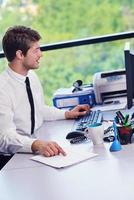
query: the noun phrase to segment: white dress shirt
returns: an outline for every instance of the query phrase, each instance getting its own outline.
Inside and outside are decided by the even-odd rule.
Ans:
[[[27,94],[26,89],[25,81],[26,77],[22,75],[16,73],[8,67],[5,71],[0,74],[0,152],[5,153],[26,152],[31,152],[31,145],[35,139],[34,135],[35,134],[31,135],[31,109]],[[33,96],[35,109],[35,132],[43,123],[43,121],[65,119],[65,111],[58,109],[54,107],[50,107],[44,104],[44,100],[43,91],[39,79],[33,71],[29,71],[28,75]]]

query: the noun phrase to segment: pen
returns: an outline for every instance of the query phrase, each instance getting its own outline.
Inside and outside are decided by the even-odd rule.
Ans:
[[[131,118],[132,120],[134,117],[134,113],[132,113]]]
[[[117,134],[116,120],[114,118],[113,125],[114,132],[115,140],[117,139],[118,132]]]
[[[125,118],[123,122],[123,126],[124,124],[126,126],[129,118],[129,114],[127,114],[126,113]]]
[[[115,118],[116,123],[119,124],[119,119],[117,115]]]
[[[122,111],[117,111],[116,113],[121,122],[122,125],[124,122],[125,117],[123,115],[121,112]]]

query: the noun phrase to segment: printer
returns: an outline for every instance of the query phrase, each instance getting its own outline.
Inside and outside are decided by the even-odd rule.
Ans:
[[[103,72],[99,72],[94,74],[93,79],[93,86],[95,95],[96,103],[98,104],[102,104],[108,101],[115,99],[120,99],[120,97],[126,97],[127,92],[126,89],[126,74],[125,70],[121,69],[122,70],[118,70]]]

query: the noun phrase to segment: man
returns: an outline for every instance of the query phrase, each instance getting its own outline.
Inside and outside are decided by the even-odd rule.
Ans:
[[[35,138],[34,133],[42,125],[45,120],[49,120],[72,119],[84,115],[89,111],[89,105],[79,105],[70,111],[65,111],[52,107],[50,107],[44,104],[44,100],[42,88],[40,83],[36,75],[33,70],[39,68],[39,61],[42,55],[40,48],[39,39],[40,41],[41,37],[38,32],[30,28],[22,26],[15,26],[8,29],[3,38],[2,42],[4,53],[8,61],[8,67],[5,71],[1,73],[0,78],[0,152],[13,154],[17,152],[38,152],[38,153],[48,157],[60,154],[60,153],[64,155],[66,154],[62,148],[55,142],[51,141],[45,141]],[[28,92],[29,88],[31,88],[32,92],[30,95],[32,99],[32,105],[31,105]],[[29,78],[28,82],[31,82],[27,89],[26,78]],[[32,109],[34,110],[32,113]]]

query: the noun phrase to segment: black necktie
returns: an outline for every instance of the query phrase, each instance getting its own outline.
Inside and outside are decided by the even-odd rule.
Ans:
[[[26,88],[28,96],[29,102],[30,102],[31,112],[31,133],[32,135],[34,131],[35,121],[35,111],[33,97],[30,85],[29,79],[27,76],[25,81],[26,85]]]

